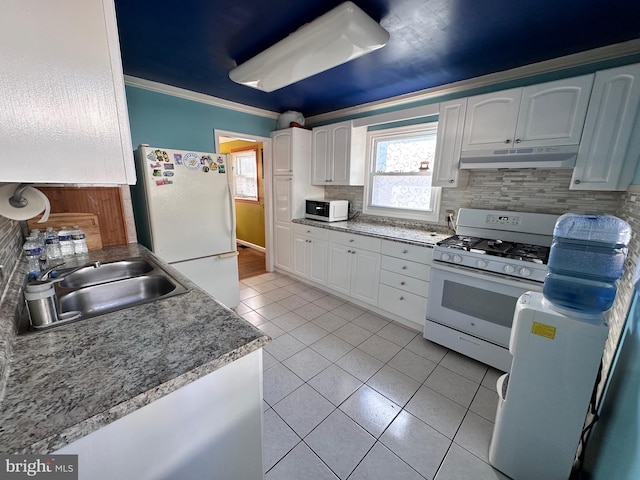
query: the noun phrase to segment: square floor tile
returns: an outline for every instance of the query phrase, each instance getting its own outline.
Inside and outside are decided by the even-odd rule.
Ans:
[[[357,325],[368,330],[373,333],[375,333],[391,322],[371,312],[366,312],[361,315],[355,318],[352,322]]]
[[[242,314],[241,313],[242,318],[246,320],[255,326],[258,326],[268,321],[269,320],[262,316],[254,310],[250,310],[246,312]]]
[[[423,476],[430,479],[434,477],[451,443],[450,440],[420,420],[403,410],[379,439],[384,445]]]
[[[296,433],[302,438],[307,435],[319,424],[335,409],[334,405],[307,384],[304,384],[272,407]]]
[[[290,295],[290,296],[276,302],[283,306],[289,310],[295,310],[307,304],[308,302],[296,295]]]
[[[293,312],[287,311],[285,309],[285,313],[271,320],[275,325],[288,332],[307,323],[307,320]],[[269,308],[269,306],[264,308]]]
[[[457,433],[454,438],[454,442],[488,463],[489,446],[493,431],[494,424],[486,419],[472,412],[468,412],[463,421]]]
[[[349,478],[349,480],[424,480],[424,478],[381,443],[377,441],[374,446],[368,453]]]
[[[283,276],[273,281],[274,284],[280,287],[282,287],[293,284],[293,283],[297,283],[295,279],[292,278],[287,276]]]
[[[331,362],[321,355],[310,348],[306,348],[295,354],[283,361],[284,365],[305,381],[307,381],[319,373],[326,368],[331,365]]]
[[[267,321],[259,324],[258,327],[262,332],[270,336],[274,340],[279,337],[286,333],[281,329],[272,323]],[[257,312],[256,315],[260,315]]]
[[[470,410],[488,420],[494,423],[499,399],[497,392],[488,388],[481,386],[474,398],[470,407]]]
[[[284,288],[289,291],[293,294],[298,294],[310,288],[310,287],[304,284],[300,283],[292,283],[282,288]]]
[[[328,311],[332,310],[345,303],[345,301],[337,297],[331,295],[327,295],[316,300],[312,303]]]
[[[233,309],[237,314],[241,316],[246,313],[253,311],[249,306],[241,302]]]
[[[263,414],[263,462],[265,470],[269,470],[273,466],[300,442],[300,438],[295,433],[271,408]]]
[[[469,407],[480,385],[468,379],[439,365],[425,381],[424,385],[447,397],[465,407]]]
[[[394,343],[375,334],[359,344],[358,348],[381,361],[386,363],[402,349],[402,347]]]
[[[274,356],[277,360],[282,361],[288,358],[306,347],[303,343],[286,333],[274,339],[264,347],[267,352]]]
[[[509,480],[507,477],[492,467],[475,456],[454,443],[452,444],[438,473],[434,480],[459,480],[463,479],[484,480]]]
[[[305,443],[301,442],[292,450],[270,470],[265,475],[265,480],[337,480],[338,478],[318,457]]]
[[[260,295],[255,296],[242,300],[246,305],[255,310],[266,306],[270,304],[274,303],[274,300],[262,294],[258,294]]]
[[[466,409],[453,401],[438,393],[424,386],[422,386],[405,407],[406,410],[437,430],[452,440],[457,431],[466,413]]]
[[[288,309],[281,305],[277,303],[272,303],[263,307],[257,308],[256,311],[261,315],[269,320],[272,320],[286,313],[288,313]]]
[[[496,391],[497,386],[496,385],[497,381],[500,376],[504,375],[505,372],[500,371],[490,366],[483,379],[481,384],[485,387],[490,389]]]
[[[263,279],[259,277],[261,276],[255,276],[241,280],[246,285],[251,287],[261,283],[263,283],[266,281]]]
[[[274,285],[275,288],[265,293],[266,296],[272,299],[277,302],[283,300],[292,296],[291,292],[288,291],[284,289]]]
[[[428,340],[418,335],[406,346],[407,349],[433,362],[437,363],[441,361],[448,351],[448,349],[442,346]]]
[[[265,371],[274,366],[280,363],[280,362],[275,359],[272,355],[265,351],[262,352],[263,362],[263,371]]]
[[[312,302],[321,298],[327,295],[326,293],[317,289],[313,288],[309,288],[309,289],[299,293],[298,296],[310,302]]]
[[[273,284],[272,282],[266,281],[265,282],[255,285],[251,288],[253,288],[257,291],[263,294],[270,292],[279,288],[278,286]]]
[[[330,333],[310,322],[308,322],[297,328],[289,332],[292,336],[299,340],[306,345],[310,345],[316,342],[329,334]]]
[[[329,367],[311,379],[308,384],[330,401],[337,407],[362,385],[362,382],[339,367],[334,364]]]
[[[242,301],[260,295],[260,293],[254,289],[250,287],[246,287],[246,288],[240,290],[239,293],[239,299]]]
[[[307,303],[297,308],[293,311],[307,320],[312,320],[322,315],[327,312],[325,309],[312,303]]]
[[[367,384],[400,406],[404,406],[417,391],[421,385],[420,383],[408,376],[388,366],[384,366],[366,382]]]
[[[399,353],[394,356],[388,363],[388,365],[405,374],[417,381],[423,383],[436,367],[436,364],[406,349],[402,349]]]
[[[301,386],[304,382],[286,367],[279,363],[264,372],[263,379],[263,398],[271,407]]]
[[[335,362],[339,366],[362,381],[365,382],[375,374],[384,364],[384,363],[369,355],[363,351],[355,348]]]
[[[340,317],[348,321],[350,321],[363,314],[366,311],[352,304],[348,303],[345,303],[331,310],[331,312]]]
[[[405,328],[393,323],[390,323],[377,332],[377,336],[378,335],[390,341],[403,347],[407,345],[418,333],[409,329]]]
[[[439,365],[440,365],[476,383],[481,383],[488,369],[487,365],[470,358],[457,352],[449,351],[442,360]]]
[[[305,438],[305,442],[341,479],[345,480],[375,443],[375,439],[340,410],[336,410]]]
[[[400,412],[402,408],[366,385],[362,385],[359,389],[340,405],[340,409],[376,438],[380,436],[387,427]]]
[[[348,352],[354,348],[352,345],[337,337],[331,334],[328,334],[310,346],[313,349],[331,361],[335,362]]]
[[[331,312],[325,312],[325,313],[313,319],[312,322],[318,326],[330,332],[332,332],[345,325],[347,321],[336,315]]]
[[[354,346],[357,346],[373,334],[367,330],[352,323],[348,323],[334,331],[333,334]]]

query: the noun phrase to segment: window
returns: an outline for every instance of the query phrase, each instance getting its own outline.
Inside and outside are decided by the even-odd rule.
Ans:
[[[431,186],[434,163],[437,128],[437,122],[368,132],[368,176],[365,186],[364,213],[370,214],[422,220],[437,221],[441,188]]]
[[[235,194],[235,198],[239,200],[252,201],[258,201],[258,179],[257,156],[257,150],[254,148],[245,150],[235,151],[231,154],[233,160],[234,166]]]

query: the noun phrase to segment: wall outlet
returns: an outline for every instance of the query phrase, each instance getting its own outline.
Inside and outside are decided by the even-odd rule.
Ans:
[[[453,210],[446,210],[446,218],[452,220],[454,220],[453,219],[455,215],[455,211]]]

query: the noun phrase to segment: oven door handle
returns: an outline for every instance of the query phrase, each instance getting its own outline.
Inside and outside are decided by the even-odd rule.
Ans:
[[[468,275],[469,276],[481,280],[489,280],[511,286],[519,286],[526,285],[530,286],[537,291],[540,291],[542,287],[542,283],[522,278],[514,277],[493,272],[479,270],[465,266],[459,265],[453,265],[435,260],[433,260],[431,268],[431,276],[433,279],[434,271],[440,270],[446,272]]]

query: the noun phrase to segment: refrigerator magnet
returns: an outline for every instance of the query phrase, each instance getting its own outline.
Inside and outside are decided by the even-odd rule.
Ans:
[[[170,177],[174,175],[174,172],[170,170],[168,171],[164,171],[162,175],[166,177]]]
[[[154,152],[157,160],[160,161],[164,160],[163,159],[162,151],[160,150],[155,150]]]
[[[169,162],[170,160],[170,159],[166,151],[163,151],[162,154],[162,158],[165,162]]]
[[[153,169],[160,168],[161,166],[162,165],[158,162],[154,163],[150,163],[150,167]]]
[[[200,164],[200,159],[197,154],[193,153],[189,153],[185,154],[183,158],[183,163],[188,169],[192,170],[196,170],[199,168]]]
[[[158,169],[154,169],[152,175],[155,176],[162,176],[162,170]]]
[[[221,164],[218,167],[218,173],[223,174],[225,173],[225,165]]]
[[[176,153],[174,155],[174,160],[175,164],[180,165],[182,164],[182,154]]]
[[[174,164],[172,163],[165,163],[164,165],[164,169],[167,170],[174,170]]]
[[[224,157],[222,156],[218,156],[217,159],[218,164],[224,164]]]
[[[151,161],[155,160],[156,158],[154,152],[149,152],[148,154],[147,152],[146,158]]]
[[[208,171],[209,173],[210,169],[209,167],[205,165],[205,166],[202,167],[203,172],[207,173]]]
[[[213,170],[217,170],[219,165],[214,162],[210,164],[210,168]]]

